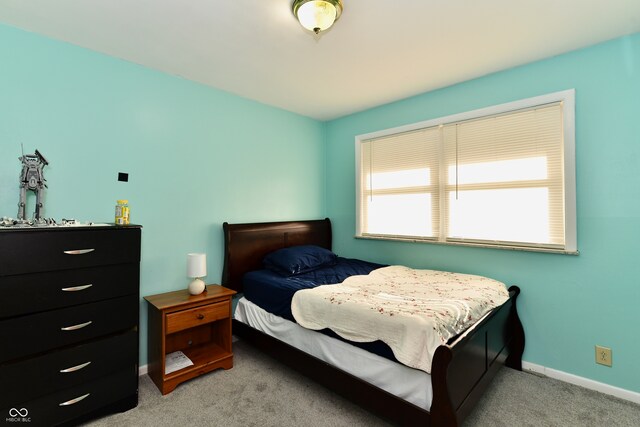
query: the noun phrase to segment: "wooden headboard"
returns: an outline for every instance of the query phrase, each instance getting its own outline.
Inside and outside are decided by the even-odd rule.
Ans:
[[[224,265],[221,285],[242,293],[242,278],[246,272],[262,269],[262,261],[265,255],[271,252],[282,248],[299,245],[316,245],[327,249],[331,249],[332,236],[330,219],[326,218],[322,220],[294,221],[262,223],[253,223],[235,224],[223,223],[224,241],[225,245],[224,252]]]

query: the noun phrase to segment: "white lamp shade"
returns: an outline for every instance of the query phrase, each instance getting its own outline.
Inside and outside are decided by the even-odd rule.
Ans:
[[[206,265],[206,253],[189,253],[187,259],[187,277],[194,278],[199,278],[207,276]]]

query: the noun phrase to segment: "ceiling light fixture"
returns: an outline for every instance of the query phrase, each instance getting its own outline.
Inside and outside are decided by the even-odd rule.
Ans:
[[[330,28],[339,18],[342,12],[343,6],[341,0],[294,0],[292,8],[294,14],[304,28],[317,34]]]

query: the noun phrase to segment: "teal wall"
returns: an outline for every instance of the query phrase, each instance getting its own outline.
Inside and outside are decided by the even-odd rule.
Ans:
[[[113,222],[116,199],[129,199],[132,222],[142,224],[141,296],[187,287],[186,254],[190,252],[206,252],[208,257],[208,283],[220,281],[222,264],[222,222],[266,221],[324,217],[324,185],[322,123],[84,49],[0,25],[0,216],[17,217],[20,142],[24,144],[25,154],[40,150],[51,163],[44,169],[49,188],[46,192],[44,216],[99,222]],[[146,305],[141,301],[141,337],[146,337]],[[117,172],[129,172],[129,183],[117,182]],[[141,362],[146,364],[146,341],[141,340]],[[27,212],[31,215],[34,203],[31,199]]]
[[[640,341],[636,339],[640,322],[640,264],[634,251],[640,232],[640,38],[638,34],[379,107],[333,121],[323,123],[77,47],[0,25],[0,217],[17,215],[20,142],[30,154],[37,148],[52,162],[44,171],[49,185],[46,196],[45,215],[53,218],[72,217],[87,221],[112,221],[116,198],[129,198],[133,222],[143,225],[141,292],[142,296],[186,287],[185,266],[187,252],[202,251],[208,253],[208,283],[219,280],[222,264],[222,222],[268,221],[329,216],[334,224],[334,248],[339,254],[384,262],[488,275],[523,288],[519,306],[527,336],[526,361],[640,392]],[[354,136],[361,134],[570,88],[576,88],[576,144],[579,256],[573,256],[355,239]],[[594,364],[594,344],[613,348],[613,369]],[[141,337],[146,337],[146,305],[141,303]],[[116,182],[118,171],[130,173],[129,183]],[[141,340],[141,362],[146,364],[146,339]]]
[[[519,308],[526,333],[526,361],[640,393],[640,343],[638,329],[640,325],[640,264],[637,251],[640,230],[640,33],[627,37],[417,96],[329,122],[326,126],[326,172],[327,214],[334,223],[334,249],[340,254],[384,262],[486,275],[522,287]],[[570,88],[576,89],[576,137],[578,256],[400,242],[390,242],[355,239],[355,209],[354,136],[362,134]],[[613,351],[613,368],[594,364],[594,344],[611,347]]]

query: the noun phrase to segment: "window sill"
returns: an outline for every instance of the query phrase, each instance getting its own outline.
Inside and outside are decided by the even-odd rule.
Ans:
[[[401,237],[363,236],[353,236],[357,239],[368,240],[399,241],[405,242],[433,244],[437,245],[458,246],[484,248],[518,251],[532,252],[547,253],[578,256],[579,252],[578,250],[572,251],[560,249],[537,247],[530,247],[503,245],[482,243],[460,242],[440,242],[440,241],[410,237],[405,238]]]

